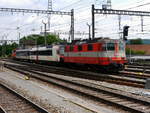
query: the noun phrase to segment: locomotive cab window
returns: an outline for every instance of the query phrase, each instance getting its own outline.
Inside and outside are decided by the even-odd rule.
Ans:
[[[78,51],[82,51],[82,45],[78,45]]]
[[[88,51],[92,51],[93,49],[93,45],[92,44],[88,44]]]
[[[108,51],[112,51],[115,50],[115,44],[113,43],[107,43],[107,49]]]

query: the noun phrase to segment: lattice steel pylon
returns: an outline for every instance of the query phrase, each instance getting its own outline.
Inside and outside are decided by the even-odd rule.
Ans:
[[[104,0],[103,2],[105,3],[102,3],[102,9],[111,9],[112,8],[111,1],[112,0]]]
[[[48,11],[52,11],[52,0],[48,0]],[[51,16],[49,13],[48,18],[48,28],[50,32],[50,26],[51,22],[50,24]]]
[[[110,9],[112,8],[111,1],[112,0],[107,0],[107,4],[109,10]]]
[[[52,0],[48,0],[48,10],[52,11]]]

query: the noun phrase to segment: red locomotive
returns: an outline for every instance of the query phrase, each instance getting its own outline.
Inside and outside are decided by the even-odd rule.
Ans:
[[[118,69],[123,69],[124,65],[126,62],[125,48],[125,44],[124,41],[120,40],[106,39],[101,39],[102,38],[93,40],[78,41],[73,44],[66,45],[62,48],[64,48],[64,53],[61,54],[61,59],[65,62],[73,63],[86,64],[101,68],[100,67],[100,66],[108,69],[115,69],[120,70]]]

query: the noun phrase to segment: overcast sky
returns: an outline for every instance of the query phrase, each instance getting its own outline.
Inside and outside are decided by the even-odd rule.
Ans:
[[[0,32],[1,32],[0,36],[1,40],[3,35],[7,35],[9,40],[10,39],[17,39],[18,37],[18,32],[22,33],[21,34],[21,37],[26,36],[30,34],[36,34],[40,33],[41,29],[41,26],[43,26],[42,21],[47,21],[47,15],[28,14],[16,13],[0,12],[0,20],[1,18],[0,25]],[[54,11],[68,11],[68,12],[72,9],[76,10],[75,11],[75,32],[79,32],[88,33],[88,28],[86,24],[87,22],[91,24],[91,5],[94,4],[96,8],[101,8],[101,6],[104,2],[106,0],[53,0],[53,7],[52,7]],[[96,17],[96,36],[98,37],[102,37],[119,38],[118,32],[120,32],[118,29],[118,16],[103,15],[99,15],[97,16]],[[141,25],[140,27],[141,22],[141,18],[140,17],[128,16],[122,16],[121,28],[125,25],[128,25],[132,27],[130,27],[129,38],[150,38],[150,17],[144,17],[144,33],[141,32]],[[38,9],[42,9],[47,10],[48,4],[47,6],[48,0],[0,0],[0,8],[19,8]],[[126,9],[135,10],[150,11],[150,5],[143,5],[145,6],[137,7],[137,6],[149,3],[150,1],[148,0],[112,0],[112,9]],[[68,32],[70,28],[70,18],[69,16],[51,15],[51,31],[53,32],[55,31],[60,32]],[[89,36],[85,35],[76,35],[75,38],[86,38]],[[61,35],[61,38],[66,38],[66,39],[70,36],[66,35]],[[17,27],[19,27],[19,30],[17,30]]]

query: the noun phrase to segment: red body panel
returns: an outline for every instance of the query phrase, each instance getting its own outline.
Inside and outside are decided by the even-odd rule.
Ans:
[[[102,43],[96,43],[92,44],[93,46],[93,50],[88,50],[88,44],[82,44],[82,51],[79,51],[82,52],[96,52],[100,51],[98,52],[102,51]],[[79,52],[78,50],[78,45],[71,45],[73,48],[73,51],[71,51],[72,52]],[[65,52],[70,52],[70,50],[70,45],[68,45],[65,47]]]
[[[100,57],[102,58],[94,57],[64,57],[64,62],[78,63],[85,64],[89,64],[104,65],[108,65],[112,63],[116,63],[121,64],[127,63],[126,62],[125,58],[117,57],[110,58]]]

